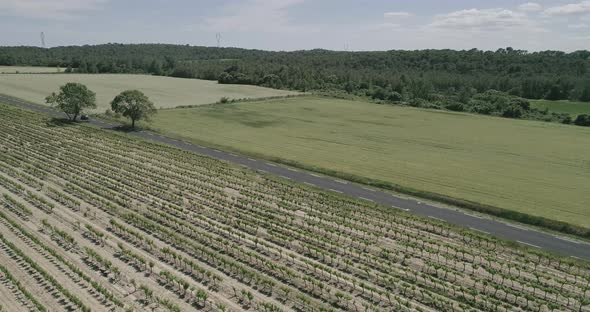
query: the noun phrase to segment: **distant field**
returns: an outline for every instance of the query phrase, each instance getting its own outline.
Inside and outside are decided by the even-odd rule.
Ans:
[[[590,182],[590,129],[551,123],[506,119],[456,113],[378,105],[368,103],[307,97],[298,98],[161,111],[150,126],[163,132],[198,142],[204,142],[270,157],[276,157],[356,175],[390,182],[405,186],[563,221],[590,228],[590,193],[586,190]]]
[[[531,104],[533,108],[541,109],[542,110],[547,109],[550,111],[562,113],[568,113],[574,117],[580,114],[590,114],[590,102],[577,102],[564,100],[564,101],[533,100],[532,100],[531,99]]]
[[[52,73],[63,72],[64,70],[63,68],[51,67],[43,67],[21,66],[0,66],[0,74],[7,73]]]
[[[187,105],[199,105],[217,102],[223,96],[230,98],[256,98],[288,95],[297,93],[293,92],[245,85],[224,85],[211,81],[142,75],[106,74],[73,74],[55,75],[40,74],[36,75],[0,75],[0,92],[38,103],[44,103],[44,98],[53,91],[57,91],[60,85],[70,82],[81,82],[97,93],[97,112],[103,112],[110,107],[110,102],[119,92],[130,89],[137,89],[148,95],[158,108],[168,108]]]

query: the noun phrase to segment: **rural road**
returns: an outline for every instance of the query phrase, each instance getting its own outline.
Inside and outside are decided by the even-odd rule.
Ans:
[[[590,243],[583,242],[521,226],[507,222],[475,216],[462,211],[438,207],[432,204],[396,196],[379,190],[321,175],[287,167],[269,162],[193,144],[166,137],[150,131],[130,132],[134,136],[169,145],[182,149],[244,166],[258,171],[273,174],[288,179],[326,190],[351,196],[372,202],[404,210],[419,215],[466,227],[504,239],[515,241],[533,248],[538,248],[579,259],[590,260]],[[0,94],[0,102],[59,117],[64,117],[63,113],[50,108]],[[89,123],[104,129],[111,129],[120,125],[99,120],[90,120]]]

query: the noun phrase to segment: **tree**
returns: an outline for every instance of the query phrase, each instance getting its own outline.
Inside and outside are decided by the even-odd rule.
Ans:
[[[156,110],[153,103],[149,99],[149,98],[140,91],[136,90],[126,90],[115,97],[111,103],[111,107],[113,111],[131,119],[133,129],[135,126],[135,121],[143,119],[147,119],[152,115],[156,113]]]
[[[564,94],[563,94],[561,86],[557,84],[554,84],[549,90],[545,96],[545,99],[550,100],[560,100],[565,98]]]
[[[161,63],[156,60],[153,60],[149,67],[148,72],[149,72],[155,75],[161,75],[163,74],[162,67]]]
[[[45,99],[47,104],[54,105],[65,113],[71,121],[75,121],[77,117],[82,113],[84,109],[91,108],[96,108],[96,94],[90,90],[85,85],[78,83],[68,83],[60,87],[59,95],[54,92]]]

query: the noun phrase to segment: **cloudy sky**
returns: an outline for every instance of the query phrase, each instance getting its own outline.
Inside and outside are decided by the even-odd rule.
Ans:
[[[490,50],[510,46],[531,51],[552,49],[570,51],[590,48],[590,0],[539,0],[534,2],[505,0],[238,0],[0,0],[0,45],[40,45],[40,32],[44,31],[48,46],[92,44],[113,42],[132,43],[173,43],[212,46],[216,45],[216,33],[222,33],[221,45],[272,50],[294,50],[319,48],[339,50],[375,50],[440,48],[463,49],[476,48]]]

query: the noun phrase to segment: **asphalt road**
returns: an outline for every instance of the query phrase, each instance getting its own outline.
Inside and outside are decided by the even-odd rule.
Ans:
[[[129,132],[133,136],[169,145],[182,149],[240,165],[257,171],[273,174],[291,180],[326,190],[351,196],[364,200],[404,210],[419,215],[470,228],[477,231],[505,239],[515,241],[533,248],[539,248],[579,259],[590,260],[590,244],[560,236],[538,231],[534,229],[494,219],[476,216],[460,210],[449,209],[416,200],[399,197],[386,192],[326,176],[321,175],[268,162],[181,141],[148,131]],[[0,95],[0,102],[13,105],[58,117],[64,117],[64,114],[51,108],[3,95]],[[101,128],[111,129],[120,125],[92,119],[89,123]]]

